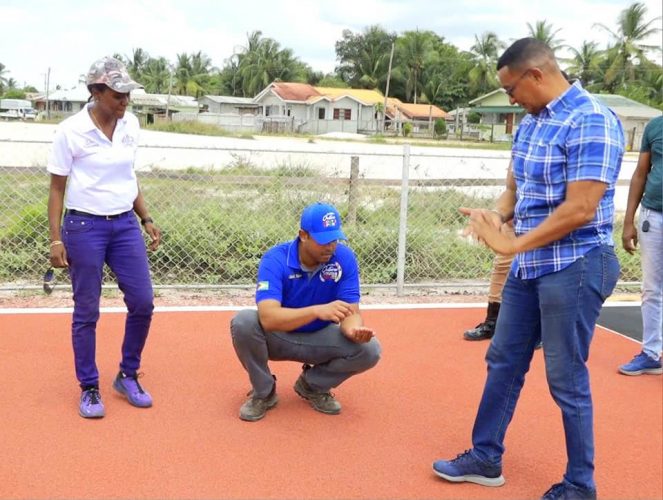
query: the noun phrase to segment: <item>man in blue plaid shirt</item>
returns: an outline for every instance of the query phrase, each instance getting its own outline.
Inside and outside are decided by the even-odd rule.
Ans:
[[[527,112],[514,137],[510,170],[505,191],[497,201],[495,210],[460,208],[469,218],[468,231],[499,254],[516,254],[504,291],[495,334],[486,355],[488,375],[472,434],[473,448],[451,460],[439,460],[433,464],[435,473],[452,482],[468,481],[488,486],[501,486],[504,482],[501,459],[504,452],[504,439],[537,343],[543,340],[546,374],[551,394],[562,412],[568,463],[563,479],[544,494],[543,499],[596,499],[592,400],[586,363],[596,321],[603,303],[612,292],[618,279],[619,267],[612,238],[615,188],[624,150],[624,134],[618,118],[578,84],[569,84],[564,77],[550,48],[544,42],[525,37],[512,44],[499,59],[497,67],[499,80],[511,103],[521,105]],[[499,224],[511,218],[514,222],[516,239],[509,239],[499,232]]]

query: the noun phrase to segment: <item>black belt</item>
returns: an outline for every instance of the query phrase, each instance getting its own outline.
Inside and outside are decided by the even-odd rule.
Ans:
[[[89,218],[98,218],[106,220],[112,220],[127,216],[133,212],[129,211],[118,214],[110,215],[99,215],[93,214],[78,210],[72,209],[66,209],[65,215],[71,215],[84,217]]]

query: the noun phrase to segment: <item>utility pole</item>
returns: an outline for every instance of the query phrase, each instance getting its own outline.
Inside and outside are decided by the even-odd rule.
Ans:
[[[169,84],[167,101],[166,106],[166,117],[167,121],[170,121],[170,116],[169,111],[170,101],[172,89],[173,73],[172,68],[169,67]]]
[[[386,126],[386,115],[388,96],[389,92],[390,78],[392,68],[392,64],[394,52],[395,42],[392,42],[388,70],[385,95],[383,108],[382,127],[382,132],[384,133]]]
[[[49,98],[50,76],[50,66],[47,71],[46,80],[46,105],[47,119],[50,120],[50,107]]]

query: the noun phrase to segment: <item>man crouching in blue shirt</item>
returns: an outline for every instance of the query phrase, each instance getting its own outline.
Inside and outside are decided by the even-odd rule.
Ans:
[[[257,310],[242,310],[231,320],[231,334],[237,356],[248,373],[253,389],[248,400],[240,407],[240,419],[247,421],[261,420],[267,411],[277,405],[276,380],[268,366],[268,360],[290,360],[304,363],[304,369],[294,385],[295,392],[310,403],[315,410],[332,416],[341,412],[341,405],[329,391],[352,376],[372,368],[379,361],[381,349],[372,329],[364,326],[359,309],[360,290],[358,263],[350,247],[337,242],[347,239],[342,231],[340,215],[332,205],[316,203],[305,208],[301,216],[299,235],[292,241],[276,245],[265,253],[259,265],[256,295]]]

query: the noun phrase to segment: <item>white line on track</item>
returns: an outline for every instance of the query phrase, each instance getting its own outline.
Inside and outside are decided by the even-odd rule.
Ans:
[[[406,310],[429,309],[485,309],[488,303],[423,303],[415,304],[403,303],[401,304],[367,304],[361,305],[361,310]],[[229,312],[238,311],[244,309],[255,309],[255,306],[156,306],[154,312]],[[71,314],[74,308],[68,307],[61,307],[59,308],[0,308],[0,315],[5,314]],[[606,302],[603,307],[640,307],[640,301],[616,301],[614,302]],[[101,307],[100,313],[126,313],[126,307]]]

